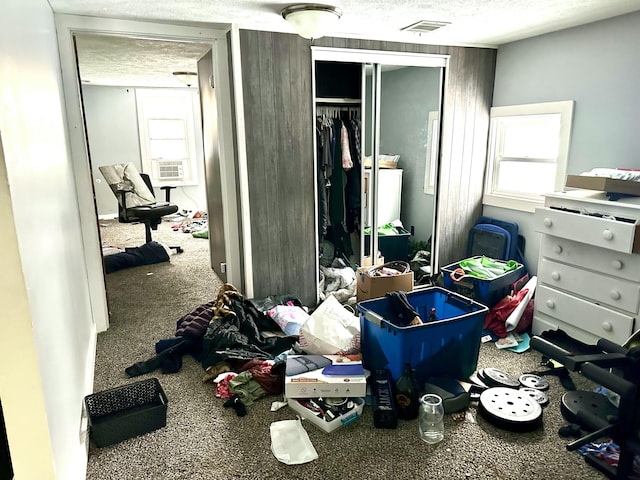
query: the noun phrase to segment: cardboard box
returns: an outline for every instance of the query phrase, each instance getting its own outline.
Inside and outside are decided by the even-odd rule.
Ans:
[[[291,376],[285,375],[285,389],[284,394],[287,399],[294,398],[335,397],[365,397],[367,383],[365,374],[359,375],[348,375],[344,376],[323,374],[324,367],[319,369]],[[338,362],[338,359],[343,357],[335,355],[324,355],[328,358],[331,359],[334,365],[358,365],[362,366],[362,362]],[[295,358],[295,354],[288,357]]]
[[[628,180],[612,179],[613,178],[579,175],[567,175],[566,187],[570,187],[577,188],[623,194],[640,196],[640,182]]]
[[[365,402],[362,398],[352,398],[347,400],[354,402],[354,407],[345,413],[339,416],[333,420],[329,421],[316,415],[313,411],[307,408],[297,399],[289,399],[287,400],[289,407],[301,415],[304,419],[308,420],[316,426],[327,433],[331,433],[337,429],[352,423],[361,417]]]
[[[401,274],[389,276],[371,276],[367,274],[371,267],[359,267],[356,273],[357,285],[357,293],[356,291],[357,302],[382,297],[388,292],[399,291],[412,292],[413,288],[414,276],[412,271]]]

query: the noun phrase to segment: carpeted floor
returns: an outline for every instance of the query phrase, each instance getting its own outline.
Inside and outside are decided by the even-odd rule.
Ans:
[[[445,438],[438,445],[427,445],[418,438],[416,421],[401,421],[397,430],[374,429],[370,406],[365,408],[361,419],[328,435],[307,422],[302,422],[319,456],[317,460],[303,465],[289,466],[277,461],[270,451],[270,423],[297,417],[288,406],[272,413],[271,402],[282,400],[281,396],[264,397],[249,407],[246,417],[238,417],[232,409],[223,407],[223,400],[216,398],[213,384],[202,383],[202,366],[187,356],[179,373],[164,375],[157,371],[131,380],[124,369],[137,361],[151,358],[157,340],[174,337],[176,320],[195,307],[215,298],[222,283],[209,266],[208,241],[170,228],[181,220],[163,222],[153,240],[172,245],[181,244],[185,252],[173,256],[170,262],[118,271],[107,275],[106,281],[111,319],[110,329],[98,336],[94,391],[99,391],[151,377],[158,378],[169,400],[166,428],[104,448],[90,447],[87,478],[120,480],[155,479],[223,480],[242,479],[315,479],[319,480],[398,479],[510,479],[601,479],[605,477],[587,465],[578,453],[565,451],[566,440],[559,437],[558,429],[566,423],[560,415],[559,402],[564,390],[556,377],[548,377],[550,404],[544,410],[543,427],[528,433],[514,433],[496,428],[481,417],[473,405],[466,418],[458,421],[448,414],[445,418]],[[478,368],[494,367],[516,375],[540,369],[540,354],[530,351],[521,354],[500,350],[490,343],[481,346]],[[138,246],[144,241],[144,227],[140,225],[100,221],[103,245]],[[579,386],[585,383],[577,374],[572,377]]]

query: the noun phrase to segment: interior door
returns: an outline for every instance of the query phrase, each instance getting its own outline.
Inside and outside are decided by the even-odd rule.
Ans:
[[[443,68],[408,65],[394,65],[388,62],[379,66],[379,94],[376,105],[379,124],[378,138],[377,187],[378,202],[376,208],[378,215],[378,227],[399,220],[396,235],[378,236],[379,249],[386,260],[410,260],[418,250],[428,253],[429,268],[417,273],[435,272],[431,252],[435,241],[438,156],[438,128],[442,98]],[[422,255],[422,263],[427,263],[427,259]],[[390,168],[395,160],[397,168]]]
[[[201,104],[206,183],[211,267],[223,282],[227,282],[226,263],[226,253],[224,237],[224,216],[221,179],[220,158],[218,147],[217,109],[215,93],[213,83],[213,55],[211,49],[197,62],[198,78]]]

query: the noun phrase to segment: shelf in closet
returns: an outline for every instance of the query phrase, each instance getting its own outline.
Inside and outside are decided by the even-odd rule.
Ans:
[[[326,97],[319,97],[315,99],[315,103],[326,104],[344,104],[357,105],[361,104],[361,99],[351,98]]]

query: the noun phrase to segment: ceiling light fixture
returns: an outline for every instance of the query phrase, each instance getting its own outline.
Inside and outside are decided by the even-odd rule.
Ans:
[[[342,11],[338,8],[330,5],[314,4],[296,4],[284,8],[281,12],[282,17],[289,22],[301,37],[309,39],[318,39],[325,35],[328,31],[342,16]]]
[[[173,75],[178,79],[184,83],[189,87],[194,84],[197,80],[197,73],[192,72],[180,71],[176,71],[178,72],[173,72]]]

